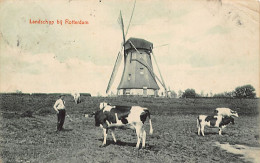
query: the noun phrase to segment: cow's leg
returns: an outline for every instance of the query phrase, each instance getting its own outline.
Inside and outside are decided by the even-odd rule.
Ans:
[[[115,137],[114,131],[116,130],[114,129],[113,128],[111,132],[113,139],[113,140],[116,144],[117,141]]]
[[[153,133],[153,129],[151,119],[149,119],[150,128],[150,132],[149,132],[151,136]]]
[[[200,135],[201,126],[199,120],[200,119],[197,119],[197,123],[198,135]]]
[[[222,128],[220,126],[219,131],[219,135],[222,135]]]
[[[202,135],[205,136],[204,133],[204,125],[201,125],[200,128]]]
[[[145,148],[146,138],[146,132],[142,127],[142,148]]]
[[[200,124],[198,127],[198,135],[200,135],[201,129]]]
[[[106,144],[107,135],[108,129],[104,128],[103,129],[104,138],[102,146],[105,146]]]
[[[139,149],[140,143],[141,139],[140,141],[141,127],[138,123],[135,127],[136,129],[137,141],[136,148]]]

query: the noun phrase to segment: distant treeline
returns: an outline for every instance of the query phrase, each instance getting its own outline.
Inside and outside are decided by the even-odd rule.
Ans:
[[[73,114],[82,115],[91,113],[99,108],[100,102],[107,102],[113,105],[136,106],[148,107],[153,115],[173,115],[180,114],[184,115],[195,114],[212,114],[215,108],[220,107],[228,107],[237,111],[238,111],[239,115],[259,115],[259,99],[253,98],[213,98],[174,98],[156,97],[158,98],[151,97],[129,96],[107,97],[85,97],[84,95],[79,104],[75,104],[72,96],[68,94],[65,98],[66,102],[66,106],[69,114]],[[19,94],[0,94],[0,112],[19,113],[19,115],[28,111],[32,111],[34,115],[41,115],[56,114],[52,108],[59,94],[43,94],[39,95]]]
[[[256,94],[255,89],[253,86],[248,84],[249,85],[240,86],[235,88],[235,90],[229,92],[225,92],[216,94],[210,93],[209,95],[208,93],[206,94],[203,92],[199,93],[201,94],[196,93],[195,89],[190,88],[185,90],[184,92],[180,91],[179,90],[178,95],[173,91],[169,91],[169,96],[173,98],[209,98],[245,98],[256,98]]]

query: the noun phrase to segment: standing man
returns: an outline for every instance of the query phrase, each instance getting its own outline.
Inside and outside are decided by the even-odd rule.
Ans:
[[[55,111],[57,112],[57,120],[58,118],[57,125],[57,131],[59,131],[63,130],[63,126],[65,119],[66,112],[65,109],[65,104],[64,97],[62,94],[59,99],[55,102],[54,106],[53,106]]]

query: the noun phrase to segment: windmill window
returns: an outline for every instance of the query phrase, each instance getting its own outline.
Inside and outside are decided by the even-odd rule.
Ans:
[[[126,95],[130,95],[130,89],[126,89],[125,93]]]
[[[138,53],[142,55],[140,55],[139,55],[141,60],[142,59],[144,58],[142,57],[143,55],[142,56],[143,53],[142,52]]]
[[[136,58],[136,53],[132,53],[131,51],[131,59],[132,61],[138,58]]]
[[[131,80],[131,74],[128,75],[128,80]]]
[[[143,75],[144,73],[144,68],[142,66],[140,69],[140,74]]]

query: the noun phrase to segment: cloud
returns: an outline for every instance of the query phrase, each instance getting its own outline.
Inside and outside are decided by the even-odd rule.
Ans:
[[[82,92],[88,92],[95,93],[105,89],[106,85],[103,81],[107,79],[109,74],[112,67],[108,66],[98,66],[90,62],[87,62],[74,58],[69,59],[65,62],[61,62],[55,58],[53,54],[49,53],[37,54],[37,56],[29,53],[21,53],[16,49],[7,47],[5,51],[7,55],[4,57],[0,56],[5,60],[1,60],[1,81],[1,91],[7,92],[10,91],[21,90],[24,92],[45,92],[49,93],[56,92],[70,92],[76,90]],[[15,61],[11,64],[7,64],[9,60]]]

